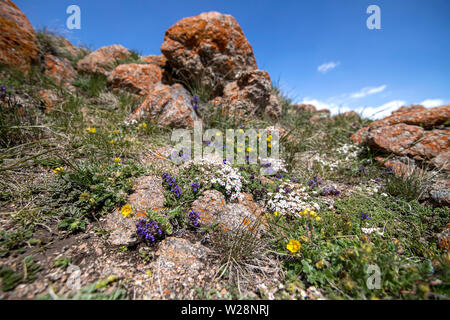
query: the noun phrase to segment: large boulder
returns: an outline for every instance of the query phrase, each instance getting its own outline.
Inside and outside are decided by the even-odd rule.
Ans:
[[[184,18],[171,27],[166,31],[164,41],[161,47],[161,51],[174,69],[179,71],[185,78],[194,80],[200,79],[207,84],[216,84],[224,79],[233,81],[238,72],[257,69],[256,61],[253,52],[252,48],[243,33],[241,28],[235,19],[230,15],[226,15],[215,12],[201,13],[199,16]]]
[[[390,116],[372,123],[366,127],[353,134],[351,138],[354,143],[365,144],[373,149],[386,154],[394,154],[398,156],[406,156],[415,160],[432,164],[437,167],[450,171],[450,165],[448,160],[450,140],[450,129],[446,128],[447,123],[450,118],[450,105],[428,109],[416,108],[404,109],[399,112],[395,112]]]
[[[112,71],[108,77],[108,83],[114,88],[126,90],[139,95],[144,95],[149,93],[151,86],[162,81],[162,71],[160,67],[155,64],[123,64],[116,67],[113,72]]]
[[[68,59],[54,56],[50,54],[46,54],[44,59],[45,69],[44,73],[49,76],[56,80],[57,83],[62,85],[66,87],[70,87],[71,83],[75,80],[77,74],[71,63]]]
[[[31,64],[37,62],[39,58],[39,50],[34,29],[29,21],[26,17],[14,3],[8,0],[0,0],[0,63],[14,66],[21,70],[27,72],[30,68]]]
[[[281,106],[276,97],[272,92],[270,77],[266,71],[258,70],[242,72],[236,81],[230,82],[225,86],[222,97],[217,98],[212,102],[219,103],[225,107],[230,114],[243,115],[247,114],[251,116],[264,113],[275,119],[281,117]]]
[[[144,56],[140,57],[140,60],[146,63],[158,65],[158,66],[162,67],[166,64],[167,60],[163,55],[155,56],[157,55],[150,55],[148,56]]]
[[[129,58],[131,56],[131,52],[127,49],[120,45],[112,45],[108,46],[102,47],[91,53],[82,59],[77,63],[77,67],[78,71],[88,73],[97,73],[107,75],[113,70],[117,61]]]
[[[173,74],[174,80],[196,86],[210,87],[212,103],[226,106],[225,111],[239,115],[245,114],[253,115],[260,113],[265,113],[274,118],[278,118],[281,114],[281,106],[276,96],[272,94],[271,80],[267,72],[258,70],[252,47],[244,35],[241,28],[237,22],[231,15],[227,15],[216,12],[209,12],[181,20],[167,30],[161,49]]]
[[[175,84],[171,86],[160,83],[158,83],[149,88],[149,93],[143,103],[138,108],[132,116],[130,121],[139,121],[143,119],[149,119],[162,126],[168,126],[178,128],[184,128],[193,127],[194,121],[198,118],[191,104],[191,100],[192,98],[188,91],[180,84]]]

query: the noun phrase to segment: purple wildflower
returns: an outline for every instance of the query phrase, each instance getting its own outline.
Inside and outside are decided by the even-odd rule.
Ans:
[[[1,87],[0,85],[0,98],[3,99],[6,97],[6,87],[2,85]]]
[[[138,236],[142,239],[147,241],[154,242],[158,236],[162,235],[162,232],[158,225],[155,221],[148,218],[142,218],[137,222],[136,227],[136,232]]]
[[[197,212],[193,210],[191,210],[186,216],[190,224],[195,227],[199,226],[199,221],[201,218],[200,214]]]
[[[162,177],[165,181],[171,188],[170,192],[175,193],[175,195],[178,199],[181,196],[182,192],[182,190],[176,182],[176,179],[165,172],[162,176]]]
[[[365,175],[367,175],[368,171],[367,170],[364,166],[360,165],[362,166],[359,166],[358,170],[360,174]]]
[[[328,196],[329,195],[338,196],[342,193],[333,187],[329,187],[331,188],[323,188],[321,192],[322,195]]]
[[[193,182],[191,185],[193,192],[197,192],[197,190],[201,187],[200,184],[196,183],[198,182]]]
[[[307,185],[313,188],[314,188],[321,184],[322,183],[322,179],[318,176],[315,176],[307,182]]]
[[[360,212],[361,216],[361,220],[371,220],[371,217],[370,217],[362,211]]]
[[[191,100],[191,105],[192,105],[194,110],[198,110],[199,106],[199,97],[196,95],[195,94]]]

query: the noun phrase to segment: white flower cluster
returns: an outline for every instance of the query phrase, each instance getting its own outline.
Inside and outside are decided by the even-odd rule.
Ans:
[[[194,164],[199,166],[201,173],[200,180],[206,183],[210,183],[219,185],[224,188],[227,195],[230,196],[231,200],[242,199],[242,190],[243,184],[247,184],[247,182],[240,174],[236,169],[232,167],[228,164],[221,163],[213,159],[202,158],[204,159],[197,161],[192,160],[187,163],[186,166],[189,167]]]
[[[129,121],[124,121],[124,125],[127,126],[132,126],[137,124],[137,121],[134,119],[133,119]]]
[[[360,151],[360,147],[350,144],[345,144],[340,147],[331,150],[330,155],[322,154],[323,155],[315,154],[311,153],[308,162],[311,163],[318,163],[321,167],[329,170],[334,171],[344,166],[349,162],[357,159],[358,155]]]
[[[343,161],[350,161],[356,159],[358,156],[359,151],[360,153],[360,148],[357,146],[353,144],[344,144],[344,145],[336,149],[335,150],[336,153],[343,156]]]
[[[240,199],[242,196],[241,192],[242,188],[242,184],[245,179],[241,176],[237,170],[226,164],[223,164],[219,170],[214,173],[216,177],[211,180],[212,184],[217,184],[225,188],[227,195],[233,200]]]
[[[307,192],[307,188],[294,183],[284,182],[279,187],[279,191],[275,193],[269,192],[267,195],[269,199],[266,203],[267,210],[283,215],[294,215],[299,216],[299,212],[304,210],[307,208],[311,209],[320,210],[320,207],[317,203],[310,201],[310,197]]]

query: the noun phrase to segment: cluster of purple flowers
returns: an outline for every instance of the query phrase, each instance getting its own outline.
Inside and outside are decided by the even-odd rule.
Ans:
[[[6,87],[2,85],[0,87],[0,99],[5,99],[6,97]]]
[[[264,168],[268,168],[271,167],[271,163],[267,162],[268,163],[262,163],[261,162],[260,167]]]
[[[330,195],[337,196],[341,195],[341,192],[333,187],[329,187],[331,188],[323,188],[321,192],[321,194],[326,196]]]
[[[361,216],[361,220],[371,220],[371,217],[370,217],[362,211],[360,212]]]
[[[263,196],[267,191],[267,189],[263,187],[262,189],[261,187],[261,190],[256,189],[255,192],[254,190],[255,195],[261,195]]]
[[[360,165],[358,169],[359,173],[362,175],[367,175],[368,171],[367,170],[364,166]]]
[[[195,182],[194,181],[191,185],[193,192],[197,192],[197,191],[201,186],[199,183]]]
[[[307,185],[313,188],[314,188],[321,184],[322,183],[322,179],[318,176],[315,176],[307,182]]]
[[[157,237],[161,235],[162,235],[162,231],[159,227],[157,223],[153,220],[146,218],[141,218],[136,224],[136,232],[138,236],[142,239],[147,241],[154,242],[156,238]]]
[[[196,95],[195,94],[191,100],[191,104],[194,110],[197,111],[199,107],[199,97]]]
[[[176,182],[175,178],[165,172],[162,176],[162,177],[164,180],[171,188],[170,192],[176,193],[175,194],[178,199],[181,196],[182,192],[182,190]]]
[[[199,226],[199,221],[201,218],[200,214],[197,212],[193,210],[191,210],[186,216],[188,220],[188,221],[191,225],[195,227]]]

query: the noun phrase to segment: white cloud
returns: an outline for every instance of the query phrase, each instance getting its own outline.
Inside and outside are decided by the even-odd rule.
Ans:
[[[444,105],[444,101],[440,99],[427,99],[421,102],[420,101],[420,105],[422,105],[427,108],[430,108],[439,106]]]
[[[394,111],[402,106],[406,105],[406,102],[402,100],[394,100],[386,103],[380,106],[376,107],[369,106],[365,107],[352,108],[345,104],[338,104],[331,102],[326,102],[311,98],[305,98],[299,103],[314,105],[318,109],[326,109],[330,110],[331,114],[334,115],[352,110],[356,112],[365,118],[376,119],[380,119],[390,115]]]
[[[331,61],[323,64],[319,66],[318,66],[317,70],[322,73],[324,73],[324,74],[340,65],[340,61],[336,62]]]
[[[377,107],[361,107],[356,109],[355,111],[362,115],[363,117],[367,118],[376,119],[380,119],[389,116],[394,111],[395,111],[401,107],[406,105],[406,102],[402,100],[394,100]]]
[[[387,85],[381,85],[383,86],[375,87],[366,87],[357,92],[354,93],[350,95],[350,97],[356,99],[366,97],[366,96],[382,92],[383,91],[386,89]]]

